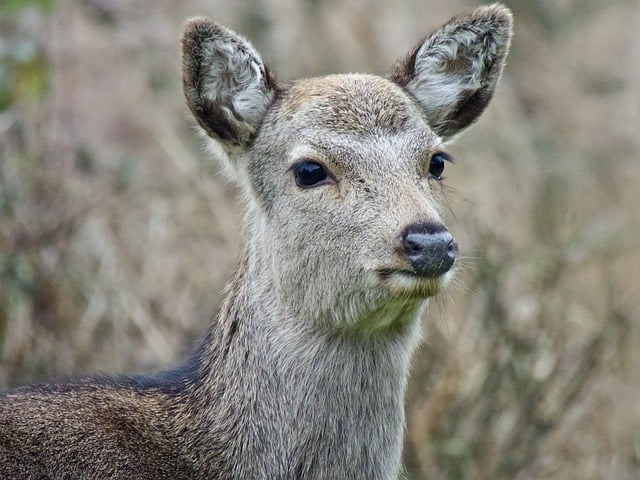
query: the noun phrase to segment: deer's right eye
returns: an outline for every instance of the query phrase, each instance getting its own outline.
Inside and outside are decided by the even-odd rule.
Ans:
[[[297,185],[302,188],[310,188],[322,185],[335,183],[335,181],[331,175],[323,165],[317,162],[310,160],[304,160],[295,164],[291,167]]]

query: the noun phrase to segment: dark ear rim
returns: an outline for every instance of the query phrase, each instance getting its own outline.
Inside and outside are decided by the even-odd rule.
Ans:
[[[196,121],[210,136],[219,138],[223,141],[232,143],[236,141],[231,124],[226,118],[220,108],[213,102],[202,95],[202,77],[201,73],[203,60],[201,45],[209,38],[219,33],[219,25],[205,17],[194,17],[186,20],[181,36],[182,58],[182,76],[183,90],[187,104],[194,116]]]
[[[496,49],[485,69],[485,75],[479,88],[463,92],[456,104],[449,109],[450,113],[442,121],[430,126],[438,135],[445,139],[452,137],[476,121],[492,99],[497,85],[504,69],[506,58],[510,49],[513,32],[513,16],[510,9],[499,3],[480,7],[470,12],[456,16],[428,35],[420,42],[405,56],[395,63],[393,67],[387,72],[386,77],[400,86],[421,106],[420,100],[410,91],[409,85],[416,75],[416,67],[417,57],[423,48],[438,41],[439,37],[453,33],[457,30],[470,28],[475,22],[489,23],[496,27],[491,30],[485,30],[483,37],[493,36],[493,44]]]
[[[187,104],[197,122],[209,136],[231,146],[247,146],[252,140],[259,125],[252,125],[249,134],[240,135],[238,130],[225,111],[214,101],[204,95],[203,88],[203,66],[205,61],[203,44],[214,38],[224,37],[242,39],[239,35],[207,17],[199,16],[186,19],[181,36],[182,58],[182,78],[183,90]],[[266,90],[277,92],[278,88],[276,77],[265,64],[261,61],[261,72]],[[243,122],[238,113],[231,108],[231,113],[238,121]]]

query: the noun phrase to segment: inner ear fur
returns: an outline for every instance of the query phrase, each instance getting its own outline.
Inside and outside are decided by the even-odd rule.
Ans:
[[[455,17],[421,42],[405,57],[398,61],[386,76],[401,86],[414,97],[422,108],[432,129],[445,140],[455,135],[475,121],[485,109],[492,97],[502,72],[510,45],[513,24],[512,13],[500,3],[479,8],[468,14]]]
[[[213,138],[219,140],[225,147],[246,146],[251,142],[270,105],[275,97],[277,87],[275,77],[266,66],[259,55],[247,40],[229,29],[205,17],[194,17],[186,21],[182,36],[182,56],[183,88],[187,104],[201,127]]]

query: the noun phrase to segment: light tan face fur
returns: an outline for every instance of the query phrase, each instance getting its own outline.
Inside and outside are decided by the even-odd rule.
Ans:
[[[407,225],[428,222],[441,224],[440,183],[429,177],[428,171],[431,155],[444,149],[440,140],[429,128],[418,106],[400,87],[382,78],[365,75],[337,75],[317,79],[300,81],[285,90],[265,119],[252,150],[248,171],[252,191],[265,215],[265,226],[272,241],[271,250],[284,258],[275,263],[281,278],[292,279],[294,284],[306,286],[307,291],[327,292],[328,285],[338,283],[340,292],[352,291],[361,295],[368,290],[398,298],[426,297],[436,293],[443,279],[422,279],[410,275],[411,268],[399,245],[401,232]],[[325,166],[337,182],[309,189],[302,189],[296,185],[290,166],[304,159],[313,160]],[[390,275],[381,272],[397,272]]]

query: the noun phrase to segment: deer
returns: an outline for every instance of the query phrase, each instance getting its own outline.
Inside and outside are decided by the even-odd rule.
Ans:
[[[233,31],[203,16],[186,20],[181,39],[183,87],[187,105],[208,142],[220,146],[222,169],[238,184],[246,206],[238,266],[225,291],[219,313],[196,351],[178,367],[151,375],[112,377],[102,376],[17,388],[0,396],[0,478],[63,479],[395,479],[402,475],[402,445],[405,426],[404,399],[411,358],[421,338],[420,320],[430,299],[447,286],[458,258],[458,246],[444,222],[442,173],[452,158],[445,145],[480,116],[493,96],[510,46],[513,20],[508,8],[495,3],[452,18],[396,62],[384,76],[350,73],[279,82],[249,41]]]

